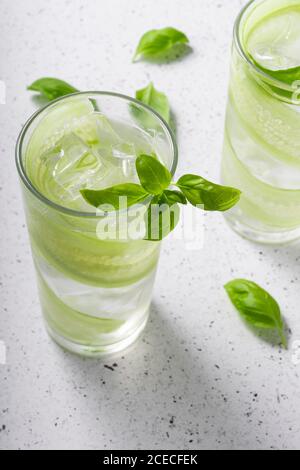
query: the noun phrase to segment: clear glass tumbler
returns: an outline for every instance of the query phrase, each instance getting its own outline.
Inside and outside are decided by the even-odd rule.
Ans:
[[[222,179],[225,184],[239,188],[242,192],[240,203],[225,215],[232,228],[242,235],[252,240],[267,243],[284,243],[297,239],[300,234],[300,81],[287,74],[287,70],[296,72],[300,65],[300,7],[299,0],[253,0],[241,12],[235,24],[231,66],[231,74],[227,110],[222,168]]]
[[[24,203],[34,262],[37,275],[41,307],[48,332],[57,343],[68,350],[86,356],[98,356],[119,351],[131,344],[143,330],[148,318],[153,286],[160,250],[160,243],[142,240],[118,240],[100,239],[97,229],[101,215],[91,206],[84,210],[76,210],[76,198],[64,204],[55,181],[45,176],[45,163],[50,164],[45,156],[45,147],[64,135],[65,129],[70,127],[70,119],[75,119],[90,108],[101,111],[106,118],[118,124],[123,133],[145,152],[145,146],[156,153],[174,175],[177,163],[177,147],[172,133],[165,122],[150,108],[126,96],[104,92],[92,92],[73,95],[57,100],[33,115],[24,127],[18,139],[16,150],[16,162],[22,185]],[[118,181],[120,166],[127,163],[121,159],[109,174],[109,180],[102,181],[102,187],[110,186],[109,181]],[[116,133],[109,126],[103,130],[106,150],[111,146],[110,140],[116,138]],[[91,129],[79,126],[79,131],[91,136]],[[43,165],[37,164],[42,154]],[[48,196],[54,194],[54,199]]]

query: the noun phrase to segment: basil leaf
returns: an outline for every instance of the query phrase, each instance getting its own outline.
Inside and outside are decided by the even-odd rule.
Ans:
[[[38,92],[48,100],[51,101],[63,96],[74,93],[80,91],[71,85],[64,81],[59,79],[47,77],[48,78],[42,78],[32,83],[28,88],[28,90],[34,91]]]
[[[176,227],[180,217],[180,209],[178,204],[174,204],[170,205],[165,202],[161,195],[153,197],[146,214],[146,233],[145,240],[152,241],[160,241],[172,232]]]
[[[167,28],[151,30],[144,34],[141,39],[139,43],[133,59],[134,62],[142,57],[149,58],[156,58],[165,54],[177,46],[184,45],[188,44],[189,40],[185,34],[180,31],[176,29],[171,27],[167,27]]]
[[[163,201],[171,206],[177,203],[185,205],[187,204],[187,200],[183,193],[179,192],[181,191],[173,190],[164,190],[164,191],[161,197]]]
[[[183,193],[189,202],[193,205],[203,205],[205,211],[225,211],[233,207],[240,199],[241,192],[237,189],[212,183],[206,180],[200,176],[188,174],[180,178],[176,184]]]
[[[163,165],[155,158],[149,155],[140,155],[136,161],[136,168],[141,184],[146,191],[151,194],[156,195],[160,194],[170,185],[172,177],[168,169]]]
[[[283,346],[287,348],[287,342],[284,331],[284,323],[282,319],[279,306],[275,299],[266,291],[254,282],[243,279],[237,279],[230,282],[224,286],[232,303],[244,319],[251,325],[257,328],[266,329],[276,329],[280,336]]]
[[[163,93],[156,90],[152,82],[147,86],[147,87],[136,92],[136,99],[141,102],[151,107],[163,117],[167,123],[170,123],[170,107],[169,102],[167,96]]]
[[[83,197],[88,203],[97,208],[102,205],[111,205],[117,211],[120,207],[120,197],[127,197],[127,208],[142,201],[146,199],[149,195],[141,186],[133,183],[126,183],[111,187],[106,189],[100,190],[94,190],[84,189],[80,191]]]
[[[280,81],[289,85],[293,85],[293,83],[299,80],[300,80],[300,66],[298,67],[292,68],[284,70],[275,70],[277,71],[267,69],[263,69],[267,74],[271,76]]]
[[[264,67],[257,62],[252,56],[250,56],[255,65],[262,71],[268,75],[288,85],[293,85],[296,81],[300,80],[300,66],[295,67],[286,69],[274,70],[269,69]]]

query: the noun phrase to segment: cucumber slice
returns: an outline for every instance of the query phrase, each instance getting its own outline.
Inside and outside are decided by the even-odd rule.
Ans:
[[[150,242],[139,240],[129,242],[105,241],[99,240],[96,235],[97,225],[97,220],[80,220],[61,215],[55,211],[49,210],[44,214],[37,208],[31,207],[27,217],[33,252],[37,258],[41,257],[52,266],[66,275],[82,283],[106,287],[117,287],[131,284],[146,276],[156,268],[160,251],[160,244],[156,242]]]
[[[275,157],[289,164],[300,165],[300,114],[296,107],[290,106],[270,94],[270,92],[265,90],[262,83],[257,81],[257,77],[247,64],[235,57],[232,72],[230,88],[230,97],[235,108],[241,119],[248,128],[254,139],[261,139],[266,147],[267,145]]]
[[[242,189],[242,195],[237,209],[248,218],[255,220],[272,227],[291,229],[299,227],[300,221],[300,198],[299,200],[300,191],[279,189],[270,185],[264,183],[251,174],[237,156],[233,148],[229,137],[226,130],[225,136],[224,151],[222,166],[222,177],[224,184]]]
[[[122,320],[109,319],[92,317],[75,310],[71,308],[62,302],[47,285],[38,272],[38,280],[41,304],[45,318],[52,329],[70,341],[79,343],[85,345],[96,344],[103,341],[102,335],[110,335],[120,329],[125,322]],[[105,339],[109,341],[109,336]]]

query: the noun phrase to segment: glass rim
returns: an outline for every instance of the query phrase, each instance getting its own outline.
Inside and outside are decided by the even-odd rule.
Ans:
[[[24,125],[21,130],[18,137],[15,149],[15,159],[18,173],[23,183],[30,192],[43,203],[60,212],[71,216],[85,218],[101,218],[101,215],[94,212],[90,212],[80,211],[66,207],[55,202],[48,198],[34,186],[27,174],[22,159],[22,155],[24,139],[28,130],[37,117],[41,115],[45,111],[57,103],[68,99],[75,96],[89,96],[92,98],[96,95],[118,98],[128,102],[133,103],[143,108],[153,115],[158,120],[169,137],[172,148],[173,157],[170,171],[173,177],[175,175],[178,163],[178,148],[174,134],[169,125],[159,113],[149,106],[127,95],[119,93],[107,91],[86,91],[82,92],[77,92],[55,99],[35,112],[31,116]]]
[[[253,62],[250,59],[241,40],[241,33],[240,29],[241,23],[244,18],[244,16],[252,5],[269,1],[271,0],[250,0],[241,10],[238,15],[235,22],[234,27],[234,41],[240,55],[247,63],[258,75],[272,83],[278,88],[289,91],[294,92],[295,90],[293,86],[279,80],[267,73],[262,70]]]

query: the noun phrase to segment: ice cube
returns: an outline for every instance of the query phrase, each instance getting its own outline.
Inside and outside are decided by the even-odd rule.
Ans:
[[[136,153],[135,145],[131,143],[123,142],[112,147],[112,151],[113,163],[121,172],[121,178],[122,176],[127,180],[134,181],[136,176],[135,162],[137,154]]]
[[[91,146],[99,144],[99,135],[98,122],[97,118],[94,113],[92,113],[77,120],[73,125],[73,132],[80,138],[88,145]]]
[[[124,142],[119,144],[112,146],[112,151],[113,157],[120,159],[135,159],[136,155],[135,145],[131,143]]]
[[[60,146],[55,145],[44,152],[40,158],[41,164],[44,171],[53,173],[58,162],[63,156],[63,152]]]
[[[82,197],[79,190],[85,188],[98,189],[107,185],[103,182],[113,170],[113,166],[102,159],[100,154],[95,152],[88,146],[75,133],[70,133],[62,138],[53,149],[48,151],[40,158],[47,173],[48,186],[55,195],[57,197],[64,202],[74,202]]]
[[[55,166],[53,172],[53,177],[58,184],[74,197],[76,191],[76,196],[80,189],[91,177],[94,173],[98,172],[102,165],[100,160],[92,153],[90,149],[79,137],[72,133],[70,133],[62,138],[57,145],[61,150],[60,157]]]
[[[272,15],[265,21],[260,23],[253,31],[250,35],[247,46],[250,53],[255,60],[261,65],[272,70],[277,70],[291,68],[299,66],[300,28],[300,14],[297,10],[290,12],[288,10],[279,15]]]
[[[99,140],[100,146],[103,147],[111,146],[116,145],[123,142],[121,138],[115,130],[110,122],[105,116],[100,113],[95,113],[94,116],[95,116],[97,120]]]
[[[80,189],[101,189],[127,182],[138,182],[135,165],[137,150],[134,144],[130,142],[130,135],[127,142],[127,135],[119,135],[107,118],[99,113],[92,113],[73,122],[72,129],[57,141],[41,158],[43,165],[41,176],[46,183],[48,196],[72,208],[85,210],[84,204],[86,204],[80,193]]]
[[[114,129],[110,122],[108,118],[98,112],[94,112],[75,121],[73,123],[72,131],[88,145],[93,146],[109,147],[114,144],[121,142],[122,140]]]

